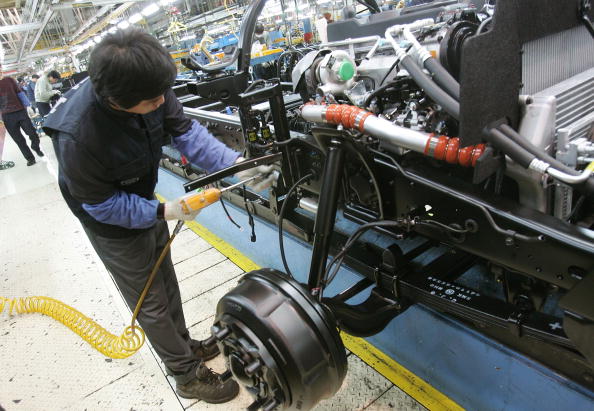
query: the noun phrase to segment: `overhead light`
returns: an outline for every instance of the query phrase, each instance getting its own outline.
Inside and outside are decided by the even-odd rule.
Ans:
[[[177,0],[160,0],[159,3],[162,6],[166,6],[170,4],[175,2]]]
[[[101,42],[102,38],[101,35],[98,35],[94,37],[95,44],[96,43],[97,43]]]
[[[126,20],[124,20],[117,25],[118,28],[123,30],[127,29],[130,25],[130,23]]]
[[[116,32],[117,31],[117,27],[115,26],[111,27],[108,31],[108,33],[112,34]]]
[[[141,14],[145,16],[149,16],[155,13],[159,10],[159,6],[155,3],[153,3],[145,7],[141,12]]]
[[[134,13],[128,20],[128,21],[130,24],[134,24],[138,22],[143,19],[143,18],[142,14],[138,13]]]

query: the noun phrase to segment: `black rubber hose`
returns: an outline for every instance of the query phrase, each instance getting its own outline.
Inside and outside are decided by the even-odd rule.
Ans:
[[[438,104],[441,105],[444,110],[456,119],[459,119],[459,103],[452,97],[442,89],[427,75],[423,71],[416,63],[412,57],[407,55],[401,59],[401,66],[405,68],[409,74],[414,80],[425,92],[428,96]]]
[[[398,86],[398,85],[403,83],[403,80],[396,80],[396,81],[386,84],[376,89],[372,92],[369,95],[364,102],[363,107],[365,108],[369,107],[369,106],[374,98],[380,95],[387,90],[394,87]]]
[[[511,127],[505,123],[497,127],[509,138],[514,142],[532,154],[537,158],[548,163],[553,167],[561,171],[571,175],[579,175],[580,172],[564,164],[547,153],[543,150],[535,146]],[[594,177],[591,177],[583,183],[574,186],[575,188],[580,189],[587,193],[589,195],[594,194]]]
[[[460,98],[460,85],[452,75],[434,58],[429,58],[423,63],[426,69],[433,74],[435,83],[443,89],[452,97],[458,102]]]
[[[489,130],[487,135],[489,142],[498,149],[507,155],[513,160],[525,168],[529,167],[531,163],[535,158],[535,156],[517,144],[498,129],[493,128]]]

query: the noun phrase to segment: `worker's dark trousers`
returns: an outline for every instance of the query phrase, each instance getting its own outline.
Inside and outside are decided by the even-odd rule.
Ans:
[[[39,111],[39,114],[44,117],[48,115],[51,110],[51,107],[49,103],[43,102],[36,102],[37,107]]]
[[[27,110],[20,110],[15,112],[2,114],[2,119],[4,122],[5,127],[8,132],[17,145],[26,160],[34,160],[35,158],[28,146],[25,138],[21,132],[21,128],[28,135],[31,142],[31,148],[36,151],[40,149],[40,142],[39,137],[26,111]]]
[[[169,252],[161,266],[145,299],[138,317],[138,321],[155,350],[179,384],[185,384],[195,378],[200,359],[193,354],[192,346],[198,343],[190,338],[185,322],[179,287]],[[109,271],[131,310],[133,311],[150,273],[169,237],[167,224],[160,220],[152,229],[132,237],[114,239],[102,237],[85,228],[87,234],[95,250]]]

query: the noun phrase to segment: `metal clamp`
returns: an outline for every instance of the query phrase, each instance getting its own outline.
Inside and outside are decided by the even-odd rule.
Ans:
[[[184,188],[185,192],[189,192],[215,182],[222,179],[233,175],[239,172],[243,171],[263,165],[268,165],[276,162],[282,159],[282,153],[276,153],[268,155],[247,159],[239,163],[197,179],[184,184]]]

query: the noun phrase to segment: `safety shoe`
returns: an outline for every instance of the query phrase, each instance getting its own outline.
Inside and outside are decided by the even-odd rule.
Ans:
[[[36,163],[35,159],[31,159],[27,161],[27,166],[31,166],[35,164],[36,164]]]
[[[193,353],[203,361],[207,361],[212,359],[216,357],[220,352],[219,348],[218,348],[217,344],[213,344],[209,346],[205,346],[204,341],[192,340],[191,344]]]
[[[33,149],[38,156],[40,157],[44,157],[44,153],[39,149]]]
[[[209,403],[223,403],[231,400],[237,396],[239,392],[239,385],[232,378],[223,383],[220,378],[220,374],[216,373],[206,366],[200,365],[197,370],[197,378],[185,384],[176,384],[176,393],[181,397],[191,399],[199,399]]]

